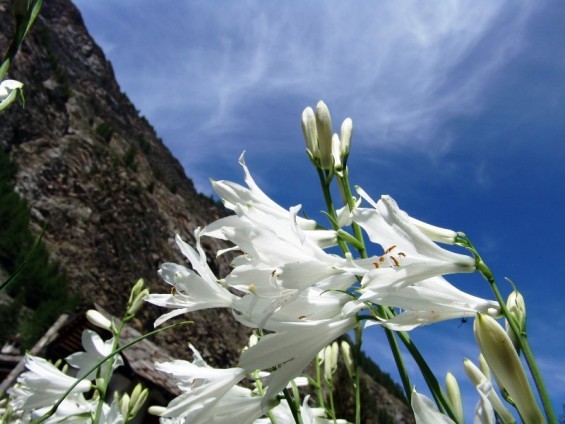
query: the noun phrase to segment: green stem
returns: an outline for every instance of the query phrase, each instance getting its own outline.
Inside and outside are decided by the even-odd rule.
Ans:
[[[358,323],[355,329],[355,345],[354,349],[355,365],[355,406],[355,424],[361,424],[361,398],[360,363],[362,340],[362,330],[361,323]]]
[[[87,376],[98,368],[107,361],[138,342],[161,332],[174,328],[193,323],[191,320],[179,323],[173,324],[153,331],[139,337],[112,352],[112,353],[104,358],[95,365],[85,372],[85,376]],[[57,409],[64,400],[80,382],[86,378],[84,377],[72,384],[56,403],[53,406],[50,410],[41,417],[34,421],[33,424],[39,424],[44,422],[55,413]]]
[[[435,400],[439,410],[443,413],[448,415],[451,419],[458,423],[460,422],[454,411],[450,401],[435,376],[433,372],[429,367],[421,354],[409,336],[406,332],[397,331],[396,333],[416,362]]]
[[[294,419],[296,424],[303,424],[302,421],[299,409],[297,407],[294,399],[287,388],[286,387],[283,391],[284,396],[291,410]]]
[[[16,20],[16,33],[3,58],[2,63],[0,66],[0,81],[4,78],[10,66],[22,43],[24,38],[35,20],[41,8],[43,0],[35,0],[29,4],[25,13],[23,16]]]
[[[343,190],[344,195],[346,203],[351,213],[355,209],[356,205],[352,193],[349,181],[348,168],[346,167],[343,172],[343,176],[338,176],[338,180]],[[357,248],[360,258],[367,258],[367,253],[364,240],[363,234],[360,226],[356,222],[352,222],[352,226],[354,233],[355,237],[359,242],[361,246]]]
[[[325,402],[323,392],[323,388],[321,378],[321,369],[319,360],[318,355],[315,360],[316,376],[316,389],[318,398],[319,406],[325,410]]]
[[[385,334],[389,343],[392,348],[392,353],[399,372],[409,406],[411,404],[412,386],[408,372],[405,365],[395,336],[392,330],[384,327]]]
[[[102,387],[97,387],[99,394],[99,399],[93,422],[94,424],[98,424],[101,416],[102,410],[106,397],[107,391],[113,371],[113,366],[116,359],[112,359],[111,362],[107,368],[105,375],[103,376],[103,380]],[[125,325],[123,319],[120,323],[119,328],[114,331],[114,338],[112,346],[112,352],[118,348],[119,338],[122,331]]]

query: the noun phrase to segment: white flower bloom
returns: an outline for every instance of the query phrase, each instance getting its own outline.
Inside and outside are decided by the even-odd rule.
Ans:
[[[429,226],[424,233],[421,223],[417,225],[407,214],[399,209],[395,201],[389,196],[383,196],[376,204],[362,189],[358,188],[358,193],[374,207],[372,209],[358,208],[352,212],[352,219],[360,225],[367,233],[372,242],[380,244],[385,251],[382,256],[356,262],[360,268],[359,275],[363,275],[362,286],[362,291],[376,292],[384,288],[391,287],[398,289],[424,279],[440,275],[463,272],[471,272],[475,270],[475,263],[472,257],[452,252],[444,249],[435,244],[429,235],[435,233],[429,228],[438,228]],[[450,230],[437,229],[436,233],[443,234]]]
[[[34,411],[46,408],[45,412],[53,406],[61,397],[77,380],[76,378],[66,375],[51,363],[44,359],[30,355],[26,355],[25,360],[25,365],[28,371],[19,376],[16,385],[8,391],[10,398],[10,402],[15,410]],[[85,402],[82,393],[88,392],[91,388],[91,382],[83,379],[71,392],[71,393],[59,407],[60,411],[75,411],[80,410],[84,412],[84,407]]]
[[[15,99],[19,91],[23,88],[23,84],[19,81],[13,80],[8,79],[1,82],[0,85],[0,111],[10,105]]]
[[[101,361],[107,356],[111,354],[114,341],[114,338],[103,341],[97,333],[89,329],[85,329],[82,334],[82,344],[85,350],[84,352],[79,352],[69,355],[66,359],[67,363],[73,367],[79,369],[76,377],[80,378],[84,377],[88,380],[94,380],[96,376],[103,377],[105,376],[109,368],[115,369],[124,363],[122,358],[119,354],[105,362],[100,368],[100,374],[97,369],[86,376],[88,370]]]
[[[229,209],[235,211],[237,205],[244,206],[250,209],[250,213],[256,212],[262,212],[264,217],[270,217],[282,219],[286,219],[288,212],[287,210],[275,202],[262,191],[255,182],[250,173],[244,159],[244,154],[243,152],[238,160],[244,171],[244,180],[248,188],[242,186],[236,183],[229,181],[212,181],[213,188],[218,196],[222,199],[225,206]],[[297,224],[304,230],[316,230],[318,224],[313,220],[297,217]],[[335,244],[335,231],[325,233],[328,235],[333,234]]]
[[[203,309],[221,307],[231,307],[237,297],[220,285],[207,263],[205,254],[200,244],[200,229],[195,230],[198,251],[197,252],[177,235],[176,241],[182,252],[188,259],[196,272],[183,266],[172,263],[164,263],[158,273],[164,281],[174,287],[172,294],[149,294],[145,300],[150,303],[163,307],[172,308],[171,312],[164,314],[155,321],[154,325],[157,326],[170,319],[181,314]]]
[[[384,288],[380,291],[366,291],[361,298],[378,304],[403,309],[402,313],[382,324],[395,331],[409,331],[419,326],[426,325],[445,320],[469,317],[473,317],[479,312],[495,316],[499,315],[498,303],[473,296],[457,289],[442,277],[433,277],[396,290]]]
[[[241,356],[239,366],[249,371],[260,369],[267,369],[281,365],[266,380],[268,387],[265,397],[267,401],[284,389],[289,381],[298,376],[304,369],[316,356],[321,349],[337,338],[353,328],[357,322],[356,318],[338,319],[301,322],[289,322],[271,323],[270,329],[276,332],[264,336],[255,346],[244,351]]]
[[[412,393],[411,405],[414,413],[416,424],[454,424],[454,422],[447,416],[438,411],[434,403],[427,397],[416,392],[415,387]]]
[[[246,376],[246,372],[243,368],[216,369],[208,366],[194,347],[190,346],[194,354],[193,362],[178,360],[166,363],[156,363],[156,368],[171,375],[179,381],[178,385],[183,393],[169,403],[166,409],[159,411],[160,415],[165,418],[163,422],[193,423],[232,423],[236,415],[238,422],[249,423],[263,414],[262,397],[253,397],[250,390],[236,385]]]
[[[339,419],[335,420],[326,418],[325,410],[322,408],[310,408],[308,402],[310,397],[308,394],[304,399],[300,411],[301,418],[303,424],[347,424],[346,420]],[[274,419],[277,424],[296,424],[291,410],[285,398],[277,406],[270,411],[270,414]],[[254,424],[270,424],[271,420],[268,418],[262,418],[254,421]]]

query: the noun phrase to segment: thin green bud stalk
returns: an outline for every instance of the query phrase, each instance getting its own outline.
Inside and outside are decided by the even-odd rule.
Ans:
[[[321,408],[326,409],[324,396],[323,391],[322,379],[321,374],[321,366],[323,362],[324,358],[323,354],[323,350],[318,353],[318,354],[315,360],[316,376],[316,387],[318,402]]]

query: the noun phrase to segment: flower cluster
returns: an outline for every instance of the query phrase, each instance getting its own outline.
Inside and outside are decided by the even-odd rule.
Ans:
[[[210,422],[226,412],[226,405],[235,405],[231,398],[243,393],[237,384],[246,377],[261,373],[262,394],[252,397],[246,391],[246,401],[233,406],[232,413],[243,414],[242,408],[250,413],[248,422],[271,408],[287,385],[298,376],[325,346],[360,325],[360,319],[394,330],[406,331],[439,321],[474,316],[478,313],[499,316],[498,303],[464,293],[446,281],[442,275],[475,271],[476,262],[473,257],[446,249],[437,243],[455,244],[458,236],[456,232],[427,224],[411,217],[389,196],[383,196],[376,202],[360,187],[353,207],[346,206],[335,213],[334,227],[326,229],[313,220],[299,216],[300,205],[285,209],[265,194],[254,181],[242,155],[239,162],[243,170],[246,186],[228,181],[212,181],[214,189],[228,209],[235,213],[195,230],[196,247],[192,247],[176,236],[177,245],[192,267],[171,263],[164,263],[158,273],[174,289],[168,294],[149,294],[146,301],[171,310],[156,320],[156,326],[180,314],[210,308],[229,308],[239,323],[259,332],[262,336],[256,344],[243,351],[236,368],[221,370],[195,367],[194,363],[180,362],[157,366],[180,379],[187,391],[159,413],[163,417],[180,418],[187,422]],[[342,138],[347,138],[347,148],[340,149],[340,136],[331,136],[331,119],[326,106],[320,102],[315,113],[308,107],[303,114],[303,126],[310,158],[325,172],[343,176],[343,164],[349,151],[351,120],[347,118],[342,127]],[[201,245],[201,237],[210,237],[229,242],[233,246],[218,253],[240,252],[232,262],[232,271],[224,279],[213,274]],[[348,251],[342,256],[331,253],[335,245],[348,241],[352,236],[344,228],[354,224],[363,230],[380,254],[356,258]],[[370,313],[377,307],[385,308],[389,315]],[[191,382],[195,379],[200,382],[196,387]]]

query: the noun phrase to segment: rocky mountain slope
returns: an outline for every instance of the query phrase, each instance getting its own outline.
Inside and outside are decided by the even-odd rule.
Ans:
[[[115,79],[111,65],[86,30],[79,12],[69,0],[50,0],[45,2],[39,18],[15,60],[8,76],[25,83],[26,108],[14,105],[1,116],[0,144],[19,165],[16,186],[19,193],[27,199],[32,211],[32,224],[37,232],[47,222],[45,239],[53,260],[57,261],[68,276],[71,290],[81,295],[84,303],[98,303],[117,316],[122,312],[133,283],[142,276],[154,293],[167,290],[155,272],[163,261],[184,262],[173,242],[174,233],[179,233],[190,244],[193,240],[193,230],[226,213],[210,199],[197,193],[182,167],[120,89]],[[188,340],[194,343],[211,363],[220,366],[235,364],[239,355],[237,350],[247,339],[247,334],[239,332],[230,312],[214,310],[191,315],[196,324],[180,332],[160,334],[156,342],[168,347],[175,356],[186,356]],[[0,0],[0,50],[4,52],[13,27],[7,0]],[[136,325],[140,329],[150,329],[157,312],[148,305]],[[393,416],[406,416],[406,408],[394,398],[388,401]],[[212,259],[219,247],[214,240],[206,239],[203,246]],[[229,264],[225,259],[210,264],[220,274],[227,274]]]

